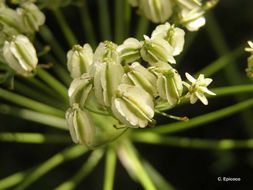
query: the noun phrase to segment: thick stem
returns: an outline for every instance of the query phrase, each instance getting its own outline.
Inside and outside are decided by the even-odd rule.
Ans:
[[[149,22],[147,18],[142,16],[140,17],[139,18],[138,23],[136,31],[135,36],[138,40],[142,40],[141,39],[144,37],[142,36],[148,32]]]
[[[125,23],[124,20],[122,21],[122,17],[124,19],[124,7],[125,5],[123,1],[125,0],[116,0],[115,3],[114,11],[116,16],[115,17],[114,26],[115,24],[114,29],[114,37],[115,37],[114,39],[117,44],[119,44],[123,42],[124,38]]]

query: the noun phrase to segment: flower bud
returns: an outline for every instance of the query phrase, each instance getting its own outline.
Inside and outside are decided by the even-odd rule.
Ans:
[[[23,20],[24,26],[27,33],[34,33],[34,32],[39,30],[39,26],[43,25],[45,21],[45,16],[35,4],[31,3],[27,2],[29,3],[25,3],[21,4],[22,8],[18,8],[17,11],[20,16]]]
[[[20,33],[24,32],[24,26],[22,26],[22,19],[18,13],[14,10],[10,8],[3,6],[4,7],[0,7],[0,23],[3,25],[4,29],[7,28],[11,28],[16,31],[14,32],[16,33],[10,34],[8,32],[8,35],[11,35]]]
[[[10,41],[5,41],[3,49],[3,55],[6,62],[11,68],[19,74],[24,76],[28,76],[32,74],[36,67],[38,62],[36,51],[33,45],[26,36],[22,35],[17,35],[19,36],[14,36],[12,40]]]
[[[204,11],[202,8],[202,4],[198,1],[179,0],[178,1],[178,3],[181,10],[180,12],[181,20],[180,22],[190,31],[196,31],[205,24],[205,18],[203,17]]]
[[[161,98],[166,99],[170,106],[172,106],[176,105],[179,101],[181,94],[182,96],[183,87],[181,78],[177,71],[168,65],[165,66],[167,67],[158,67],[153,69],[153,71],[158,77],[157,82],[157,86],[158,94]]]
[[[93,61],[93,53],[92,49],[89,44],[85,44],[83,47],[79,45],[75,45],[67,54],[67,66],[72,78],[76,78],[80,77],[83,73],[85,73],[89,71],[89,68]]]
[[[151,95],[141,88],[134,86],[126,84],[121,84],[118,88],[115,98],[113,100],[111,109],[115,117],[128,127],[136,128],[140,127],[141,128],[147,127],[146,126],[153,121],[154,111],[154,106],[153,99]]]
[[[162,23],[168,20],[172,13],[172,9],[171,2],[168,0],[139,0],[139,9],[141,13],[142,13],[149,19],[153,22],[158,23]]]
[[[143,89],[149,93],[153,96],[157,96],[156,83],[156,76],[140,64],[138,62],[134,62],[128,68],[128,72],[126,72],[126,74],[131,82],[136,86],[137,86]]]
[[[176,63],[176,62],[173,56],[173,49],[169,43],[165,40],[161,38],[151,38],[151,39],[147,36],[144,35],[145,40],[143,46],[141,50],[141,55],[144,60],[152,64],[153,63],[160,62],[158,61],[165,62]]]
[[[75,103],[79,104],[80,106],[80,107],[84,108],[85,103],[89,95],[92,88],[92,78],[88,75],[90,74],[85,73],[80,77],[73,80],[69,88],[68,93],[70,100],[70,105],[72,105]]]
[[[96,132],[95,127],[92,122],[87,112],[79,107],[78,104],[74,104],[71,108],[68,109],[66,113],[66,117],[67,125],[69,129],[71,137],[74,143],[77,143],[86,145],[88,147],[92,146],[94,141],[95,134]]]
[[[96,50],[94,56],[94,60],[96,60],[91,70],[92,76],[94,76],[94,83],[95,95],[99,103],[105,106],[109,107],[111,104],[111,100],[114,95],[117,88],[121,81],[124,71],[122,66],[120,63],[120,61],[118,53],[116,50],[117,46],[111,42],[107,41],[104,43],[100,43],[100,44]]]
[[[125,40],[122,45],[118,46],[117,51],[119,52],[121,59],[122,62],[128,64],[126,63],[131,63],[138,60],[141,56],[140,55],[140,50],[142,46],[142,43],[137,40],[138,39],[133,38],[129,38]]]
[[[185,32],[181,29],[177,27],[171,26],[167,21],[166,23],[158,26],[155,29],[152,33],[152,38],[159,38],[159,37],[164,39],[172,46],[173,50],[173,56],[179,55],[182,52],[184,44],[184,40]]]

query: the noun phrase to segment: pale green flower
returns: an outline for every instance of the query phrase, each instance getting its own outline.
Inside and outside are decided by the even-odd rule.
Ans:
[[[13,70],[19,74],[24,76],[28,76],[32,74],[32,73],[35,69],[38,63],[38,59],[37,56],[36,51],[33,45],[26,36],[19,34],[21,35],[13,36],[11,41],[5,41],[3,49],[3,55],[6,62]]]
[[[247,75],[251,78],[253,78],[253,43],[252,41],[248,41],[248,43],[249,47],[246,47],[245,50],[246,51],[252,54],[248,57],[247,62],[248,60],[248,65],[246,69]]]
[[[136,1],[130,0],[130,4],[132,4],[132,6],[138,6],[140,12],[153,22],[158,23],[162,23],[168,20],[172,13],[172,8],[171,1],[167,0],[142,0]]]
[[[185,82],[182,83],[188,88],[188,93],[185,95],[188,96],[190,99],[190,103],[193,104],[199,99],[204,105],[207,105],[208,103],[208,101],[206,97],[205,98],[205,94],[213,95],[217,95],[216,94],[210,91],[207,87],[212,81],[212,79],[210,78],[204,78],[204,75],[202,74],[201,73],[197,79],[193,78],[190,74],[186,73],[185,74],[187,79],[192,83],[191,85]]]
[[[201,27],[205,25],[205,19],[203,15],[205,12],[202,7],[202,5],[200,1],[198,0],[191,1],[187,0],[177,0],[177,2],[179,6],[181,9],[180,13],[181,19],[180,23],[184,24],[189,31],[196,31]]]
[[[21,4],[21,8],[18,8],[17,11],[19,15],[22,19],[24,24],[24,27],[27,33],[33,33],[36,31],[38,31],[40,26],[44,24],[45,20],[45,16],[43,12],[41,12],[39,8],[34,4],[29,2],[25,3],[23,3]]]
[[[134,38],[129,38],[125,40],[122,45],[118,46],[117,50],[119,53],[122,62],[128,64],[126,63],[131,63],[135,61],[136,61],[141,58],[140,51],[141,48],[143,43]]]
[[[159,63],[159,65],[155,67],[150,68],[150,70],[156,74],[158,79],[157,80],[156,85],[158,93],[159,96],[164,99],[168,102],[170,106],[175,106],[179,101],[183,91],[183,86],[181,78],[177,71],[174,69],[169,65],[165,63]]]
[[[159,37],[164,39],[169,42],[169,43],[173,48],[173,56],[179,55],[182,52],[185,40],[184,41],[185,32],[181,29],[177,27],[171,26],[168,22],[164,23],[166,24],[158,25],[152,33],[151,38],[157,38]]]
[[[93,52],[91,46],[88,44],[84,44],[84,46],[83,47],[79,45],[75,45],[72,49],[68,51],[67,56],[67,66],[72,78],[76,78],[79,77],[84,73],[88,72],[89,70],[90,65],[93,63]]]
[[[154,108],[153,97],[143,89],[139,87],[131,85],[125,84],[121,84],[118,88],[114,99],[113,100],[111,109],[115,117],[128,127],[137,128],[139,127],[142,128],[146,127],[148,124],[153,122],[154,110]]]
[[[149,38],[148,36],[144,35],[144,43],[142,48],[141,49],[141,55],[143,59],[149,63],[163,62],[176,63],[176,62],[173,56],[173,49],[171,45],[165,40],[161,38],[157,37],[158,38]]]
[[[92,79],[87,72],[80,77],[73,80],[68,90],[69,99],[70,101],[70,105],[74,105],[72,104],[77,103],[83,108],[84,108],[85,103],[91,91],[93,86],[92,81],[93,83]]]
[[[113,43],[108,41],[105,42],[100,44],[96,50],[94,55],[94,59],[95,61],[90,72],[93,77],[94,75],[94,85],[95,95],[97,99],[98,102],[103,105],[109,107],[111,104],[111,100],[114,95],[117,88],[121,81],[122,77],[124,73],[124,69],[120,63],[120,59],[117,51],[116,50],[117,46]]]
[[[93,145],[96,132],[95,126],[94,125],[90,117],[86,111],[80,108],[78,104],[73,104],[71,108],[68,109],[66,113],[66,117],[67,125],[69,129],[71,137],[74,143],[83,144],[89,147]]]
[[[139,87],[140,87],[155,97],[157,96],[156,83],[156,76],[147,69],[137,62],[133,62],[128,68],[126,72],[125,76],[129,77],[128,78],[132,83],[133,84]]]

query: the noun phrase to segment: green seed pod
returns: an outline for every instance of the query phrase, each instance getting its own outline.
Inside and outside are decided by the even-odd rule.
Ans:
[[[92,84],[92,79],[87,72],[80,77],[73,80],[69,88],[68,93],[70,100],[70,105],[72,105],[75,103],[79,104],[80,106],[80,107],[84,108],[85,103],[91,91],[93,85]]]
[[[185,32],[181,29],[177,27],[171,26],[167,21],[166,23],[158,26],[155,29],[152,33],[152,38],[159,38],[159,37],[164,39],[172,46],[173,50],[173,56],[179,55],[182,52],[184,44],[184,40]]]
[[[22,35],[18,35],[13,37],[11,41],[5,41],[3,49],[3,55],[6,62],[13,70],[19,74],[24,76],[28,76],[32,74],[32,73],[35,69],[38,63],[38,59],[37,56],[36,51],[33,45],[26,36]]]
[[[79,45],[75,45],[67,54],[67,66],[72,78],[76,78],[80,77],[83,73],[85,73],[89,71],[89,68],[93,61],[93,52],[91,47],[89,44],[85,44],[83,47]]]
[[[121,84],[118,88],[115,98],[113,100],[111,109],[115,117],[128,127],[135,128],[144,128],[150,123],[153,121],[154,111],[154,106],[153,99],[151,95],[141,88],[136,86],[125,84]]]
[[[121,81],[124,71],[122,66],[120,63],[120,61],[118,53],[116,50],[117,46],[111,42],[107,41],[105,42],[100,44],[95,52],[94,57],[95,62],[91,70],[91,76],[94,76],[94,85],[95,95],[97,99],[98,102],[104,106],[110,107],[111,103],[111,100],[114,95],[117,88]]]
[[[34,33],[34,32],[39,30],[39,26],[43,25],[45,21],[45,16],[35,4],[27,2],[28,3],[25,3],[21,4],[21,8],[18,8],[17,11],[20,16],[23,20],[24,25],[26,32],[30,34]]]
[[[129,38],[125,40],[122,45],[118,46],[117,51],[118,51],[122,62],[126,64],[131,63],[135,61],[136,61],[141,58],[140,51],[141,48],[143,43],[134,38]]]
[[[73,104],[73,106],[67,110],[66,115],[66,117],[67,125],[69,129],[71,137],[74,143],[77,143],[87,145],[85,146],[90,147],[93,145],[94,141],[95,134],[96,132],[95,127],[90,118],[90,117],[86,111],[80,108],[78,104]]]
[[[137,62],[133,62],[128,68],[128,72],[126,72],[127,77],[128,77],[133,84],[139,87],[140,87],[155,97],[157,96],[156,83],[156,76],[152,73],[149,71],[139,63]]]
[[[177,71],[168,65],[166,63],[166,66],[162,67],[153,68],[153,70],[152,70],[157,76],[158,77],[157,82],[157,87],[158,95],[162,98],[166,100],[167,100],[170,105],[171,106],[175,106],[179,101],[182,94],[183,88],[183,86],[181,78]]]
[[[141,55],[143,59],[151,64],[153,63],[160,62],[160,61],[163,62],[176,63],[175,59],[173,57],[173,49],[171,45],[165,40],[161,38],[149,38],[149,37],[144,35],[144,39],[145,38],[143,46],[141,50]]]

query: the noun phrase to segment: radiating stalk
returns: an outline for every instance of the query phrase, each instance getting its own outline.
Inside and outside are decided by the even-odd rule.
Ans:
[[[86,161],[85,161],[83,165],[77,173],[70,179],[66,181],[65,181],[61,184],[55,188],[53,189],[58,190],[72,190],[76,188],[83,179],[93,171],[93,170],[97,165],[103,156],[104,152],[102,149],[96,149],[98,150],[94,150]]]
[[[72,48],[72,46],[78,43],[78,41],[75,36],[73,32],[68,24],[65,19],[63,14],[62,13],[60,9],[53,9],[53,11],[52,11],[61,29],[61,30],[63,33],[68,43],[70,48]]]
[[[38,68],[37,71],[37,75],[50,86],[52,87],[54,91],[58,92],[59,95],[63,97],[66,101],[67,103],[68,99],[67,88],[55,78],[50,74],[43,69],[42,68]]]
[[[64,117],[65,114],[64,111],[60,110],[42,103],[28,98],[14,93],[0,88],[0,98],[2,98],[18,105],[25,106],[23,107],[29,108],[36,111],[44,113],[61,117]]]
[[[142,186],[144,190],[156,190],[156,188],[152,180],[144,168],[141,160],[139,159],[137,151],[132,144],[128,141],[124,141],[121,148],[120,148],[119,152],[121,159],[121,161],[128,163],[129,164],[123,165],[129,168],[125,168],[130,171],[130,174],[133,175],[139,182]],[[131,173],[132,171],[134,173],[132,174]]]
[[[66,61],[66,54],[56,38],[55,39],[54,35],[49,28],[45,25],[44,25],[40,28],[39,33],[40,35],[45,42],[49,44],[52,50],[59,60],[60,60],[61,64],[65,65]]]
[[[41,95],[41,92],[39,92],[36,90],[31,88],[26,85],[23,84],[17,80],[15,82],[15,91],[16,91],[27,97],[29,97],[36,100],[46,104],[49,105],[50,105],[59,109],[66,109],[66,105],[64,105],[64,103],[60,101],[56,100],[55,99],[51,97],[46,95],[46,94]]]
[[[104,181],[103,190],[113,190],[114,180],[116,164],[116,154],[115,150],[111,147],[108,147],[106,154],[106,161],[105,166]]]
[[[59,135],[52,134],[46,135],[39,133],[18,133],[2,132],[4,133],[0,133],[0,141],[6,142],[17,143],[23,143],[42,144],[48,143],[53,144],[66,144],[72,142],[69,135],[63,135],[57,134]]]
[[[10,115],[27,120],[46,125],[52,127],[59,128],[57,129],[67,130],[66,122],[64,118],[64,112],[62,112],[62,116],[60,117],[55,116],[34,111],[26,109],[21,108],[17,108],[9,105],[4,104],[0,104],[0,113],[3,114]]]
[[[82,5],[79,8],[79,13],[81,17],[81,19],[83,30],[86,36],[86,38],[91,45],[93,49],[94,48],[95,48],[97,44],[97,41],[93,25],[89,10],[88,6],[88,2],[86,1],[82,1]]]
[[[27,175],[28,171],[26,170],[27,171],[18,172],[2,179],[0,179],[0,189],[4,190],[12,187],[16,185],[24,180],[26,175]]]
[[[195,76],[198,76],[199,74],[203,74],[207,77],[209,77],[216,73],[222,69],[223,69],[232,62],[236,59],[242,55],[243,55],[244,51],[245,44],[242,45],[230,52],[226,53],[218,58],[218,59],[213,62],[209,64],[204,68],[200,70],[200,71],[195,74]]]
[[[122,43],[124,39],[125,22],[125,21],[121,19],[124,19],[124,9],[125,3],[124,5],[124,0],[116,0],[115,3],[114,11],[115,15],[114,26],[114,41],[118,44]]]
[[[17,190],[22,190],[26,189],[33,183],[44,175],[49,172],[56,167],[61,164],[69,160],[75,159],[76,158],[87,152],[87,149],[83,146],[79,145],[81,146],[75,146],[69,147],[58,153],[53,156],[43,163],[41,164],[26,176],[26,177],[17,188],[14,189]]]
[[[100,28],[101,33],[100,34],[103,41],[106,40],[112,40],[111,34],[112,34],[111,30],[111,26],[109,13],[109,9],[107,3],[109,2],[106,0],[99,0],[98,2],[97,0],[98,6],[98,12]]]
[[[139,40],[143,39],[143,35],[146,34],[147,34],[149,25],[149,22],[147,18],[143,16],[140,16],[138,19],[138,23],[135,35],[135,37]]]
[[[207,149],[223,150],[240,149],[253,149],[253,139],[241,140],[228,139],[216,140],[198,139],[194,138],[180,137],[167,137],[163,136],[153,133],[144,133],[146,132],[142,133],[132,134],[132,139],[136,142],[141,143],[145,143],[155,145],[165,145],[178,147],[183,148]]]
[[[165,134],[166,133],[173,133],[178,132],[192,128],[197,127],[204,124],[220,119],[224,117],[229,116],[247,108],[249,108],[253,106],[253,98],[241,102],[227,107],[210,113],[199,116],[196,117],[191,119],[187,122],[179,122],[161,125],[154,128],[148,129],[145,130],[145,132],[151,131],[157,133]]]

